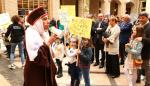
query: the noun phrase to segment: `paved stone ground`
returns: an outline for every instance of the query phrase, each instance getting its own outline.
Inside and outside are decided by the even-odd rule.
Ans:
[[[17,66],[18,68],[15,70],[10,70],[8,67],[9,62],[7,58],[6,60],[5,57],[0,57],[0,76],[1,74],[0,79],[0,85],[1,86],[22,86],[23,82],[23,70],[20,68],[19,67],[20,66]],[[15,59],[15,64],[17,62]],[[4,77],[2,78],[1,77],[1,76]],[[1,85],[1,84],[5,84],[3,85]],[[3,79],[2,81],[1,79]]]
[[[8,69],[9,60],[6,57],[6,55],[2,55],[0,58],[0,86],[22,86],[23,84],[23,69],[21,69],[21,66],[20,59],[18,56],[15,60],[15,64],[17,67],[17,69],[13,70]],[[104,73],[104,68],[100,69],[99,70],[98,66],[96,67],[95,68],[92,64],[91,67],[91,71],[90,75],[91,81],[91,86],[128,86],[128,83],[125,76],[123,72],[123,68],[121,65],[121,74],[119,78],[116,78],[114,79],[108,76]],[[67,72],[68,67],[64,65],[64,64],[66,60],[67,59],[64,59],[63,68],[63,77],[61,78],[56,78],[57,81],[59,86],[69,86],[70,78],[70,77]],[[82,78],[81,82],[81,86],[84,86],[84,81]],[[143,81],[142,84],[137,84],[137,86],[143,86]]]
[[[23,84],[23,69],[21,69],[21,65],[20,60],[17,53],[15,60],[15,64],[17,67],[18,68],[14,70],[10,70],[8,67],[9,63],[9,59],[7,57],[4,53],[5,48],[1,48],[0,51],[0,86],[22,86]],[[104,73],[105,68],[99,69],[97,65],[97,67],[92,66],[94,65],[92,63],[90,71],[91,86],[128,86],[128,83],[124,74],[124,70],[122,66],[120,66],[121,72],[121,74],[119,78],[116,78],[114,79],[108,76]],[[68,67],[64,65],[65,64],[67,59],[65,58],[64,57],[63,63],[63,77],[61,78],[56,78],[57,82],[58,82],[58,86],[69,86],[70,81],[70,77],[67,72]],[[143,86],[144,81],[143,80],[141,84],[137,84],[136,86]],[[84,86],[84,81],[82,78],[81,82],[81,86]]]

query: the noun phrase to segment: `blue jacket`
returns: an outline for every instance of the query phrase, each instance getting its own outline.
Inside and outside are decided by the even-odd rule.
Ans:
[[[82,65],[89,66],[91,61],[92,55],[93,55],[92,50],[90,47],[86,47],[88,48],[83,48],[82,47],[81,52],[79,56],[80,60],[80,65]]]
[[[132,25],[129,21],[128,23],[122,22],[123,23],[119,24],[120,28],[120,33],[119,40],[121,44],[125,44],[129,42],[129,39],[131,35],[132,27]]]

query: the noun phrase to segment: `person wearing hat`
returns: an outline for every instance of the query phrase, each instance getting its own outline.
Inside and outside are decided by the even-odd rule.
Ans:
[[[139,17],[139,24],[143,26],[144,27],[143,31],[144,29],[144,33],[143,37],[140,37],[136,38],[137,40],[142,42],[143,46],[141,53],[142,61],[143,59],[143,64],[145,71],[145,78],[146,76],[145,81],[145,86],[150,86],[150,53],[149,55],[150,51],[150,25],[148,15],[148,13],[144,12],[142,12],[140,13],[138,19]]]
[[[41,7],[34,9],[27,17],[27,22],[31,25],[26,29],[25,34],[25,45],[27,53],[27,57],[26,62],[24,69],[24,85],[22,86],[57,86],[56,80],[55,79],[56,71],[56,67],[52,59],[52,55],[50,50],[49,47],[55,40],[57,37],[57,35],[53,34],[46,42],[44,39],[45,36],[44,35],[45,30],[43,29],[47,29],[49,28],[49,24],[48,20],[47,15],[44,10],[43,7]]]

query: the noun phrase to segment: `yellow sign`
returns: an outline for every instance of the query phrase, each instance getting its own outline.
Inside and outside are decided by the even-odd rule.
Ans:
[[[92,20],[90,19],[82,18],[78,17],[74,17],[72,20],[71,22],[70,20],[69,27],[69,31],[73,34],[78,35],[80,37],[90,38],[91,28],[92,24]]]

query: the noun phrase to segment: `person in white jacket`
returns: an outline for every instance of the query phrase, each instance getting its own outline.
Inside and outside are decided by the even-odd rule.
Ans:
[[[78,42],[77,38],[74,37],[70,38],[70,44],[69,42],[70,46],[65,48],[65,52],[68,62],[65,64],[68,65],[68,72],[70,76],[71,79],[70,86],[79,86],[80,82],[80,70],[78,66],[76,65],[77,63],[77,50]]]
[[[63,76],[62,70],[63,71],[62,65],[62,61],[64,56],[64,45],[61,39],[57,38],[59,39],[56,39],[54,43],[52,45],[52,49],[54,54],[55,60],[56,58],[56,63],[58,67],[57,74],[57,78],[59,78]]]
[[[119,40],[120,28],[117,23],[117,18],[113,16],[109,19],[109,25],[107,29],[106,30],[105,34],[103,38],[104,44],[105,42],[105,46],[104,50],[108,52],[108,55],[106,57],[106,73],[109,75],[113,78],[119,77],[120,75],[119,59],[118,54],[119,56]],[[106,32],[107,34],[109,36],[106,36]]]

